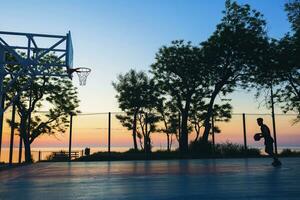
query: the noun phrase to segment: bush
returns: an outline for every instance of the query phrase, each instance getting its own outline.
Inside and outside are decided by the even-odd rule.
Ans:
[[[212,143],[208,141],[209,142],[206,142],[201,139],[200,140],[194,141],[190,143],[189,147],[189,151],[192,153],[201,154],[199,155],[207,156],[212,155],[213,151],[213,147]]]
[[[233,143],[229,142],[218,144],[215,145],[215,148],[213,148],[213,144],[210,142],[205,142],[201,140],[191,142],[189,146],[189,149],[192,154],[196,154],[207,157],[207,156],[222,157],[244,157],[248,156],[252,157],[256,157],[260,156],[260,150],[255,148],[252,148],[245,150],[243,145]]]
[[[144,153],[144,151],[143,150],[139,150],[139,149],[136,150],[133,148],[132,148],[127,151],[123,153]]]
[[[256,148],[249,148],[251,149],[247,149],[247,156],[251,156],[256,157],[261,156],[260,150]]]
[[[215,152],[223,157],[236,157],[253,156],[260,156],[260,150],[255,148],[252,148],[245,150],[244,146],[242,145],[229,142],[225,142],[227,143],[217,144],[215,148]]]
[[[280,152],[280,156],[289,157],[296,156],[300,156],[300,152],[296,151],[292,151],[291,149],[283,149],[281,153]]]
[[[229,142],[225,142],[227,143],[217,144],[215,148],[216,149],[215,151],[219,153],[223,156],[225,157],[232,156],[234,157],[244,155],[245,153],[244,147],[242,145],[238,144],[231,143]]]

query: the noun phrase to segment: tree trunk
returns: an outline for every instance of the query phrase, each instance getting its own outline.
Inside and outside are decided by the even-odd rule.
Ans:
[[[27,122],[28,118],[26,114],[25,116],[21,116],[20,127],[20,134],[23,139],[25,151],[25,161],[26,163],[30,163],[32,162],[31,155],[30,141],[29,140],[30,135],[28,135],[27,128]]]
[[[179,145],[179,149],[181,153],[187,153],[188,151],[188,129],[187,125],[188,119],[188,111],[184,111],[182,114],[181,127],[181,132],[179,140],[180,141]]]
[[[138,151],[136,150],[138,150],[137,141],[136,131],[137,117],[137,112],[134,113],[133,128],[133,133],[132,133],[134,145],[134,150]]]
[[[215,99],[221,88],[216,88],[212,94],[208,108],[207,113],[205,117],[204,126],[204,131],[202,139],[203,141],[208,142],[208,138],[211,127],[210,121],[211,119],[211,117],[213,113],[213,107]]]
[[[150,153],[151,151],[151,143],[150,134],[147,134],[146,139],[145,137],[146,141],[146,144],[145,149],[147,153]]]
[[[26,138],[26,140],[24,140],[25,155],[25,161],[26,163],[30,163],[32,162],[31,153],[31,148],[29,140],[29,138]]]
[[[200,134],[200,127],[196,124],[194,128],[195,128],[196,134],[196,136],[194,140],[195,143],[198,139]]]

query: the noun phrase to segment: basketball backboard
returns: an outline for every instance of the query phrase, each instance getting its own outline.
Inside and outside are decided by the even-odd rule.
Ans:
[[[68,70],[73,68],[73,47],[71,33],[69,30],[69,33],[67,35],[67,40],[66,45],[67,43],[66,52],[66,66]]]
[[[22,85],[21,92],[27,89],[33,79],[37,76],[51,76],[70,77],[69,71],[73,68],[73,50],[71,34],[69,31],[66,35],[54,35],[44,34],[28,33],[14,32],[0,31],[0,102],[4,93],[11,89],[18,78],[24,76],[29,76],[28,83]],[[12,77],[5,87],[3,85],[3,80],[9,73]],[[13,98],[6,108],[0,108],[0,114],[4,112],[14,100]],[[20,66],[18,70],[12,70],[11,66]],[[16,94],[15,98],[16,98],[21,94]]]
[[[71,33],[69,32],[65,35],[56,35],[42,34],[28,33],[12,32],[0,31],[0,47],[6,56],[2,59],[0,59],[0,64],[5,65],[13,64],[17,65],[21,65],[23,70],[32,73],[35,75],[63,76],[67,74],[68,69],[72,68],[73,64],[73,51]],[[60,74],[53,74],[49,73],[47,69],[52,67],[62,67],[66,69]],[[50,55],[55,55],[56,59],[49,62],[45,62],[45,57]],[[15,58],[16,61],[7,60],[8,55]]]

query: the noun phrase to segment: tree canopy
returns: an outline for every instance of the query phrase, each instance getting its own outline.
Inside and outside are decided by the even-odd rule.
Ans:
[[[144,139],[147,139],[148,141],[147,145],[151,145],[150,142],[150,133],[154,131],[157,118],[152,114],[157,104],[158,99],[158,95],[155,83],[153,79],[149,78],[145,72],[138,72],[134,70],[130,70],[130,71],[124,74],[119,75],[116,82],[113,82],[113,86],[117,92],[116,97],[118,101],[120,109],[125,112],[125,115],[117,115],[117,118],[121,121],[122,125],[133,131],[133,137],[134,149],[137,150],[137,131],[141,131],[139,133],[144,135]],[[142,113],[148,113],[147,123],[149,123],[149,132],[145,130],[144,117],[146,116],[139,115]],[[149,151],[150,146],[147,146]]]
[[[68,120],[70,113],[75,114],[79,103],[77,93],[77,89],[72,85],[72,81],[68,78],[62,78],[47,76],[36,77],[32,79],[31,75],[27,75],[18,78],[10,91],[6,93],[6,99],[8,104],[15,96],[17,92],[22,94],[15,99],[14,103],[17,108],[17,112],[20,118],[20,123],[16,124],[20,131],[20,135],[24,141],[25,151],[25,162],[31,162],[31,151],[30,146],[39,136],[44,134],[53,135],[59,133],[64,133],[69,125]],[[21,67],[17,65],[8,65],[6,68],[10,75],[5,79],[5,84],[14,77],[14,72],[18,70]],[[33,116],[34,112],[39,110],[44,107],[48,108],[49,110],[43,118],[39,115]],[[44,58],[46,62],[56,58],[55,54]],[[24,91],[20,90],[29,80],[30,86]],[[53,70],[59,73],[63,70],[60,68],[56,68],[51,70]]]
[[[154,76],[155,80],[159,86],[162,93],[172,99],[176,107],[181,114],[181,134],[179,140],[179,148],[181,152],[188,152],[188,118],[190,110],[192,98],[197,94],[200,95],[206,86],[206,69],[202,63],[201,54],[201,48],[194,46],[189,42],[185,42],[182,40],[172,41],[171,46],[164,46],[160,48],[155,58],[155,62],[151,66],[151,72]]]
[[[202,138],[207,142],[210,128],[210,121],[213,111],[213,107],[216,96],[220,94],[225,95],[233,91],[237,87],[238,83],[247,82],[249,75],[249,71],[252,71],[255,66],[261,62],[268,40],[265,29],[266,22],[263,18],[262,14],[257,11],[252,9],[248,4],[242,5],[226,0],[224,15],[221,21],[217,26],[215,31],[208,39],[208,40],[201,43],[202,47],[204,63],[210,71],[207,74],[211,91],[210,100],[204,124],[205,128]]]

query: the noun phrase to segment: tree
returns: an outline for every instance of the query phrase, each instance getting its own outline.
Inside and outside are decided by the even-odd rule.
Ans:
[[[295,121],[297,123],[300,119],[300,66],[299,57],[297,53],[300,49],[297,49],[296,40],[294,36],[285,35],[286,36],[271,46],[272,55],[268,62],[272,64],[272,66],[269,66],[269,69],[267,73],[272,74],[273,79],[271,83],[272,88],[270,88],[274,90],[274,101],[279,104],[279,105],[284,113],[292,111],[298,114],[298,115]],[[265,83],[269,80],[262,79]],[[270,102],[267,103],[270,104]]]
[[[290,112],[288,111],[296,112],[298,115],[295,122],[300,122],[300,56],[299,58],[300,50],[300,31],[299,27],[300,15],[299,11],[300,9],[300,0],[295,0],[285,4],[285,9],[287,12],[288,18],[291,24],[292,31],[279,40],[274,39],[270,39],[267,49],[263,55],[264,58],[262,62],[256,66],[255,70],[252,70],[253,78],[252,82],[256,84],[257,96],[264,94],[267,100],[265,101],[267,106],[271,106],[270,95],[266,90],[274,92],[274,102],[278,103],[284,112]]]
[[[167,151],[169,151],[170,152],[172,147],[173,141],[173,135],[178,136],[179,134],[179,117],[180,113],[172,101],[165,101],[167,100],[163,97],[159,99],[157,110],[161,117],[160,118],[160,119],[163,123],[163,128],[158,129],[158,132],[162,132],[166,134],[167,140]]]
[[[204,98],[200,99],[196,98],[199,96],[195,96],[197,97],[193,100],[191,111],[191,113],[189,119],[191,123],[196,134],[194,141],[195,142],[199,139],[200,139],[201,128],[205,127],[204,126],[205,119],[207,114],[208,103],[206,103]],[[221,104],[214,104],[213,113],[212,117],[213,116],[215,121],[223,121],[228,122],[231,118],[232,107],[230,103],[228,103],[229,99],[221,99]],[[216,126],[212,127],[214,128],[215,133],[219,133],[222,131]]]
[[[220,94],[225,95],[235,90],[234,89],[243,79],[248,78],[248,72],[261,60],[261,53],[265,50],[267,42],[267,38],[265,30],[265,22],[261,14],[255,10],[251,10],[250,5],[239,5],[235,2],[231,2],[230,0],[226,0],[225,7],[224,16],[221,21],[221,23],[217,25],[216,30],[209,38],[208,40],[202,43],[203,57],[205,64],[209,70],[208,74],[211,93],[204,124],[204,130],[202,139],[207,142],[210,129],[210,122],[216,97]]]
[[[278,47],[280,56],[278,56],[279,60],[278,62],[280,69],[276,68],[276,74],[280,76],[280,83],[278,88],[276,92],[277,101],[281,103],[281,107],[284,112],[293,111],[297,113],[298,115],[294,122],[300,122],[300,56],[299,58],[300,52],[300,0],[294,0],[285,4],[285,8],[289,21],[291,24],[292,31],[291,36],[288,32],[285,37],[280,40]]]
[[[20,123],[17,124],[24,143],[25,151],[25,162],[31,162],[31,145],[35,140],[35,139],[44,134],[53,135],[59,132],[63,134],[68,126],[68,118],[70,113],[77,113],[76,109],[78,106],[79,101],[77,95],[77,89],[72,85],[72,81],[67,78],[47,77],[49,76],[35,77],[30,83],[29,88],[22,92],[21,88],[32,78],[28,75],[19,77],[10,91],[6,93],[8,102],[12,100],[17,92],[22,93],[14,102],[17,108],[17,112],[20,118]],[[49,107],[49,111],[44,118],[39,116],[31,117],[32,113],[46,105]],[[10,76],[5,79],[6,84],[10,79],[14,78],[14,72],[20,69],[20,66],[16,65],[8,65],[5,69],[9,72]],[[44,58],[44,60],[49,62],[56,59],[56,55],[50,55]],[[59,73],[62,72],[62,68],[53,68],[49,70]]]
[[[188,151],[188,118],[190,110],[192,97],[196,94],[197,91],[202,90],[206,82],[205,77],[205,68],[202,64],[200,50],[198,47],[192,46],[190,42],[185,43],[185,42],[181,40],[177,40],[172,42],[170,46],[164,46],[160,48],[155,58],[155,62],[151,66],[151,72],[154,76],[154,78],[162,91],[162,95],[168,98],[172,98],[172,100],[181,114],[181,132],[179,140],[179,148],[180,152],[185,153]]]
[[[128,130],[132,130],[134,149],[138,151],[137,142],[137,132],[138,126],[137,122],[140,122],[141,130],[144,136],[149,136],[149,132],[146,133],[144,127],[144,122],[139,114],[144,113],[151,113],[155,107],[157,103],[157,98],[159,94],[156,91],[156,87],[153,79],[150,79],[145,72],[136,72],[135,70],[131,70],[123,75],[119,75],[116,82],[113,82],[113,86],[118,93],[116,97],[118,101],[120,109],[125,112],[125,115],[117,115],[117,118],[121,121],[122,125],[128,128]],[[150,132],[153,131],[153,124],[150,124]],[[155,123],[152,120],[151,123]]]
[[[156,125],[156,124],[159,120],[160,119],[159,116],[157,116],[154,109],[145,109],[146,111],[147,112],[143,111],[139,112],[138,117],[138,127],[137,131],[139,135],[143,136],[144,140],[144,145],[143,145],[145,153],[146,152],[151,152],[152,146],[152,144],[150,134],[157,130]],[[142,147],[142,144],[141,145]]]
[[[296,32],[300,30],[300,0],[292,0],[285,4],[285,10],[287,13],[288,19],[292,26],[292,30]]]

